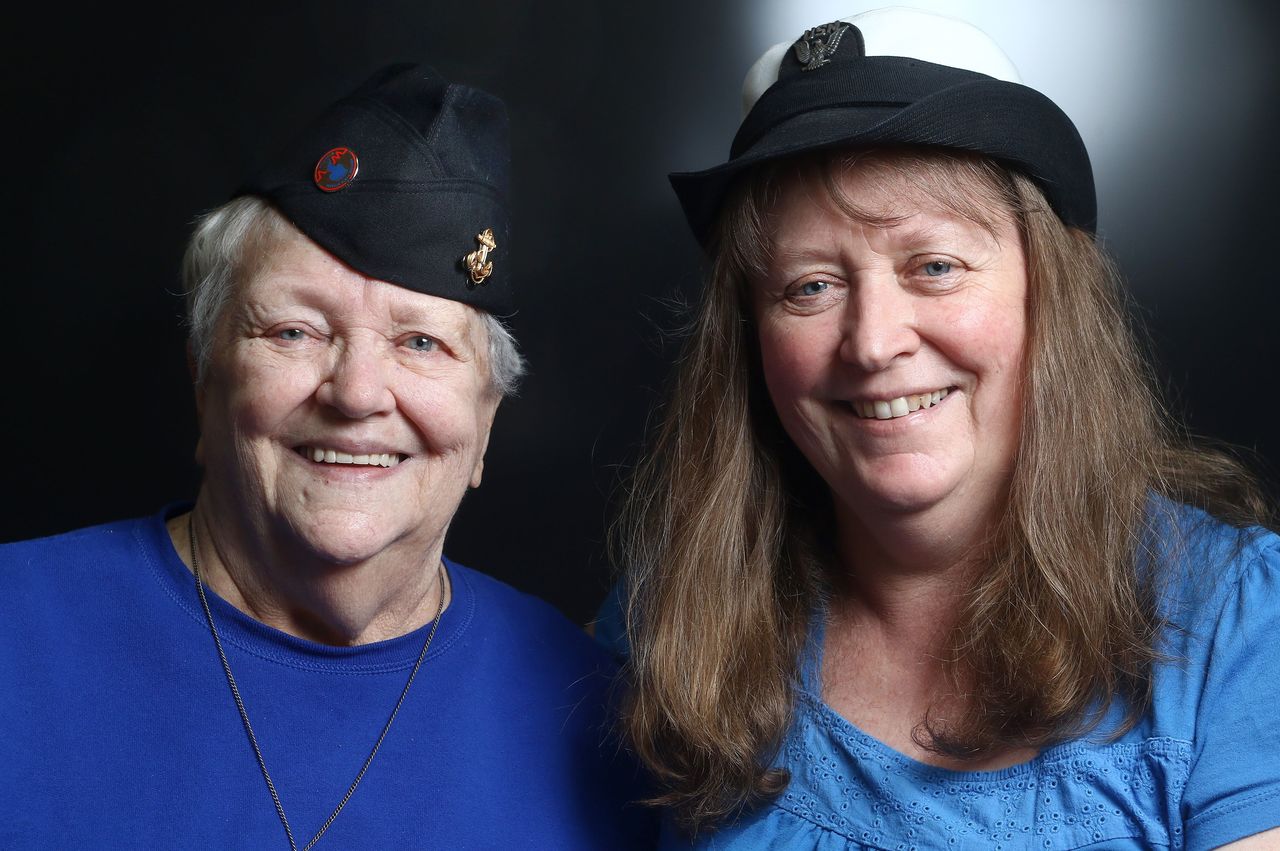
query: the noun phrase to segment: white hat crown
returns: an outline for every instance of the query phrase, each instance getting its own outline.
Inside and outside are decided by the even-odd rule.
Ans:
[[[981,73],[1006,82],[1021,83],[1020,75],[1010,59],[988,34],[970,23],[953,18],[907,7],[886,7],[840,19],[857,27],[862,34],[866,56],[900,56]],[[777,81],[784,56],[796,41],[792,40],[772,45],[752,66],[744,79],[742,95],[743,116],[747,114],[767,89]]]

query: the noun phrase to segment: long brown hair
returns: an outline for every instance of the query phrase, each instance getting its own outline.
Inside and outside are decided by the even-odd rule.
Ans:
[[[825,154],[815,160],[836,203],[853,215],[831,175],[869,162],[922,178],[931,189],[951,184],[994,199],[1018,221],[1028,265],[1028,335],[1021,439],[1006,511],[987,539],[980,578],[970,590],[951,635],[947,671],[964,676],[972,699],[966,712],[942,725],[927,716],[916,730],[919,744],[955,758],[978,758],[1004,747],[1040,748],[1091,729],[1112,700],[1122,700],[1129,728],[1149,706],[1156,639],[1164,624],[1157,608],[1160,574],[1138,569],[1155,513],[1173,509],[1152,495],[1197,505],[1237,525],[1266,521],[1266,506],[1252,478],[1225,453],[1194,446],[1171,425],[1130,325],[1118,276],[1091,236],[1063,225],[1030,180],[981,157],[926,150],[882,156],[865,152]],[[651,449],[636,471],[614,542],[626,573],[630,692],[623,719],[630,740],[663,789],[654,802],[671,807],[677,823],[690,832],[713,828],[732,815],[778,795],[789,779],[771,765],[793,712],[798,669],[810,619],[821,605],[833,539],[830,498],[824,485],[784,434],[762,383],[746,285],[769,251],[769,211],[783,182],[815,159],[759,169],[739,186],[722,211],[710,280],[691,324]],[[985,213],[971,191],[955,191],[940,199],[959,214],[980,220]]]

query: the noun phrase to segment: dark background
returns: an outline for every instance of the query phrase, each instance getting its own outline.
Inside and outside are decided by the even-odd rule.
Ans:
[[[9,28],[2,62],[6,120],[3,209],[8,270],[2,340],[5,471],[0,541],[152,512],[167,501],[194,496],[199,475],[191,459],[196,436],[176,271],[192,217],[225,201],[243,175],[314,113],[387,61],[416,60],[504,97],[511,109],[515,149],[513,254],[521,308],[511,323],[532,368],[520,396],[502,404],[487,459],[484,487],[467,497],[450,533],[449,554],[552,601],[575,620],[586,620],[608,583],[604,530],[674,353],[675,304],[696,294],[702,261],[666,185],[665,173],[719,163],[736,126],[741,75],[762,49],[816,24],[880,4],[722,0],[603,4],[570,0],[272,4],[231,1],[146,11],[106,3],[87,13],[34,9],[26,26]],[[1197,433],[1239,445],[1275,489],[1280,452],[1274,370],[1280,355],[1275,150],[1280,77],[1269,53],[1280,23],[1265,3],[1176,0],[920,3],[977,22],[1002,43],[1029,83],[1055,98],[1080,125],[1098,172],[1102,237],[1123,268],[1174,406]]]

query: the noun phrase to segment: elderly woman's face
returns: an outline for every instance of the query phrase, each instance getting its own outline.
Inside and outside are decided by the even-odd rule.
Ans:
[[[222,493],[221,507],[238,513],[269,540],[288,535],[330,561],[350,563],[374,555],[393,542],[409,539],[425,549],[442,535],[468,485],[477,485],[498,396],[490,389],[485,332],[473,308],[360,276],[295,230],[285,226],[261,248],[261,260],[233,294],[220,320],[207,376],[200,390],[202,457],[209,487]]]
[[[1007,215],[997,216],[995,234],[951,212],[891,169],[858,167],[841,177],[842,190],[858,209],[901,220],[869,224],[851,219],[836,207],[816,175],[787,185],[775,209],[774,251],[765,274],[752,284],[765,380],[783,426],[844,507],[866,520],[871,514],[989,505],[1007,481],[1018,442],[1027,288],[1024,257],[1017,228]]]

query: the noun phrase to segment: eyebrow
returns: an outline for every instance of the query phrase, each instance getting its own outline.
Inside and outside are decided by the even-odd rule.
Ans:
[[[314,309],[326,314],[341,312],[344,294],[324,282],[319,281],[305,270],[288,266],[277,266],[272,271],[278,285],[272,288],[264,299],[242,299],[247,306],[251,304],[258,309],[280,306],[282,301],[291,305]],[[472,326],[471,318],[465,310],[456,314],[442,305],[423,305],[411,299],[399,298],[393,295],[382,300],[382,308],[394,326],[429,326],[436,331],[453,330],[462,331]],[[366,277],[358,285],[362,287],[381,286],[403,289],[407,294],[416,292],[392,283]],[[351,286],[353,282],[344,282],[342,286]]]
[[[991,221],[987,222],[978,221],[954,213],[940,216],[933,216],[931,221],[923,222],[911,230],[906,231],[909,238],[919,241],[926,241],[938,234],[954,232],[964,233],[977,232],[986,240],[994,240],[993,230],[1000,225],[999,213],[993,213]]]
[[[907,224],[905,220],[898,224],[872,225],[893,234],[895,243],[911,245],[960,238],[964,239],[977,237],[986,248],[998,246],[999,241],[983,224],[959,217],[949,216],[938,218],[930,215],[928,220]],[[789,261],[804,261],[826,256],[826,244],[822,243],[789,249],[778,247],[775,242],[770,251],[770,267]],[[909,218],[915,219],[924,214],[918,214]]]

